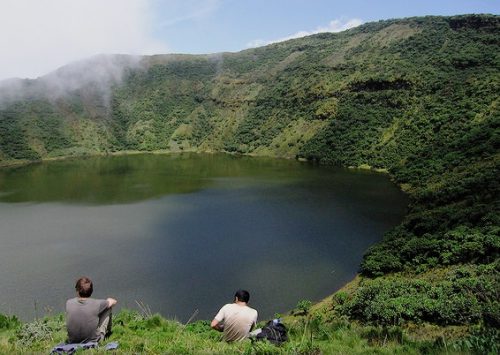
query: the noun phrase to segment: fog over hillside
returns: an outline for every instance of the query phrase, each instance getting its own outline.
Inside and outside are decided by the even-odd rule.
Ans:
[[[0,81],[0,105],[22,100],[47,99],[52,102],[71,93],[84,89],[93,91],[93,94],[101,96],[104,102],[109,103],[112,86],[121,83],[124,73],[128,70],[141,70],[141,56],[121,55],[99,55],[83,60],[71,63],[36,79],[18,79],[16,78]]]

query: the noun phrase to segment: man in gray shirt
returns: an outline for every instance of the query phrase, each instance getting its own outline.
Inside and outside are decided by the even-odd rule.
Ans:
[[[75,287],[77,293],[77,297],[70,299],[66,302],[66,323],[68,334],[68,343],[98,342],[111,333],[111,309],[118,301],[112,298],[102,299],[96,299],[90,298],[93,291],[93,285],[91,280],[87,277],[82,277],[77,280]]]

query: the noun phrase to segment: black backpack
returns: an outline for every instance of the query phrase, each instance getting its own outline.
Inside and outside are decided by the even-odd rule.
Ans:
[[[266,339],[270,342],[275,345],[279,345],[288,340],[286,327],[278,320],[271,320],[263,327],[261,332],[255,336],[257,340],[262,340]]]

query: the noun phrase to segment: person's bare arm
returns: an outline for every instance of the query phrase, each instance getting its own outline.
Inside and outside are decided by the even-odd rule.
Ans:
[[[251,331],[256,328],[257,319],[258,315],[258,312],[257,314],[256,312],[255,317],[251,326],[250,331]]]
[[[108,306],[108,308],[110,308],[117,304],[117,300],[113,298],[107,298]]]
[[[223,324],[221,324],[218,320],[214,319],[213,319],[211,323],[211,327],[216,330],[222,332],[224,328]]]

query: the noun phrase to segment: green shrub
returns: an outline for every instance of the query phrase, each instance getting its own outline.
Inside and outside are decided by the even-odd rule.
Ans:
[[[52,339],[52,334],[54,330],[46,321],[37,321],[32,322],[23,324],[16,332],[17,340],[18,344],[25,347],[29,347],[32,343],[39,342],[50,339]]]
[[[472,266],[459,268],[447,274],[446,278],[433,281],[423,278],[411,278],[395,277],[364,280],[352,297],[344,303],[337,305],[335,309],[344,315],[370,323],[385,325],[399,325],[407,321],[417,322],[426,321],[443,325],[454,324],[474,324],[481,321],[496,327],[500,324],[500,304],[497,297],[497,292],[500,286],[497,276],[498,271],[496,264],[482,266]]]
[[[312,305],[312,302],[308,300],[300,300],[297,304],[295,308],[296,313],[301,314],[308,314],[309,311]]]
[[[0,315],[0,329],[15,329],[20,326],[21,323],[20,323],[19,319],[15,316],[8,316],[1,314]]]
[[[465,351],[470,352],[474,354],[490,354],[492,355],[500,353],[500,332],[498,328],[488,327],[478,327],[468,336],[453,343],[453,348],[458,351]]]
[[[332,299],[335,304],[342,305],[348,300],[349,296],[346,292],[342,291],[337,291],[332,297]]]

